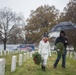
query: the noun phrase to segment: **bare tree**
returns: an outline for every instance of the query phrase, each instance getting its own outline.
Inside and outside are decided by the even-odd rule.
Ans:
[[[15,35],[17,34],[15,33],[12,34],[13,29],[14,31],[14,26],[19,25],[20,25],[24,24],[23,17],[22,16],[15,13],[11,11],[11,9],[4,7],[6,8],[0,9],[0,38],[4,44],[4,50],[6,50],[6,44],[8,40],[9,39],[13,37]]]
[[[13,25],[13,30],[12,30],[10,35],[12,38],[9,39],[7,43],[16,44],[25,43],[25,36],[24,32],[22,28],[23,28],[23,26],[19,26],[15,25],[14,27]],[[17,35],[12,35],[15,34]],[[12,36],[13,36],[14,37],[12,37]]]

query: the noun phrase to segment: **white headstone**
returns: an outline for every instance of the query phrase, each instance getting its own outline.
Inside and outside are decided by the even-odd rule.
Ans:
[[[12,54],[14,54],[14,51],[12,51]]]
[[[69,57],[69,51],[67,51],[67,57]]]
[[[49,56],[51,57],[52,55],[51,51]]]
[[[19,66],[22,66],[22,54],[19,54]]]
[[[10,54],[9,50],[8,52],[8,56]]]
[[[18,50],[18,53],[20,53],[20,50]]]
[[[1,51],[1,57],[3,55],[3,51]]]
[[[34,52],[36,51],[32,51],[32,54],[36,53]]]
[[[2,57],[3,53],[1,50],[1,55]]]
[[[6,51],[4,51],[4,55],[6,56]]]
[[[67,47],[66,50],[69,51],[70,49],[71,48]]]
[[[72,58],[73,57],[73,53],[71,51],[70,53],[70,58]]]
[[[12,60],[11,67],[11,72],[14,72],[16,69],[16,63],[17,57],[16,56],[12,56]]]
[[[74,54],[74,58],[76,61],[76,51]]]
[[[18,49],[17,52],[18,53],[19,53]],[[14,52],[15,54],[16,49]]]
[[[19,50],[19,53],[21,53],[21,50]]]
[[[13,54],[12,50],[10,50],[10,54]]]
[[[0,75],[5,75],[5,59],[0,59]]]
[[[27,52],[27,61],[29,58],[29,52]]]
[[[30,58],[32,58],[32,52],[30,52]]]
[[[17,53],[15,50],[13,53]]]
[[[10,51],[10,54],[12,54],[12,51]]]
[[[12,49],[12,54],[14,54],[14,51]]]
[[[26,53],[24,53],[24,62],[26,62]]]
[[[1,55],[1,50],[0,52],[0,57]]]
[[[73,51],[74,49],[74,47],[72,47],[69,49]]]

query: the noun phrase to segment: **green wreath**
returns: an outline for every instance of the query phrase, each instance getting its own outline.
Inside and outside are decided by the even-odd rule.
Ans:
[[[58,54],[62,55],[64,52],[65,48],[63,43],[60,42],[56,44],[56,49]]]
[[[41,61],[42,63],[42,58],[40,54],[37,52],[36,51],[33,55],[33,62],[34,60],[35,64],[40,65]]]

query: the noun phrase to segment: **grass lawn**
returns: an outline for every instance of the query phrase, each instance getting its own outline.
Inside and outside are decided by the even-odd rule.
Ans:
[[[17,59],[17,67],[16,71],[12,73],[13,72],[10,72],[11,65],[11,61],[12,55],[9,55],[5,57],[6,56],[0,57],[1,58],[6,58],[6,66],[5,75],[76,75],[76,60],[68,58],[67,57],[66,65],[66,69],[63,69],[61,66],[61,59],[60,62],[58,64],[57,69],[53,69],[53,65],[56,58],[56,54],[52,54],[52,57],[49,57],[47,64],[46,71],[47,72],[43,72],[41,69],[41,67],[35,64],[34,63],[32,59],[27,60],[25,63],[23,61],[23,66],[22,67],[18,67],[18,58]],[[18,57],[19,56],[19,54],[14,54]]]

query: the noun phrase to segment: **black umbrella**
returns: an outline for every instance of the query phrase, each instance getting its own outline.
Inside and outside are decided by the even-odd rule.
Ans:
[[[76,25],[72,24],[74,23],[68,22],[63,22],[59,23],[53,27],[50,31],[51,32],[57,31],[66,30],[76,29]]]

